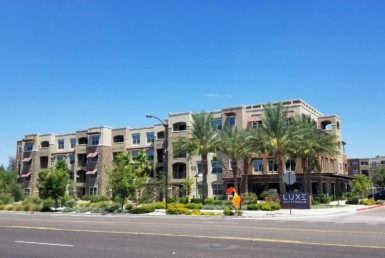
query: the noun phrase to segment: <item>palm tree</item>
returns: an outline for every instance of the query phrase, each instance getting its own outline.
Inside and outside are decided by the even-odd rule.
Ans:
[[[320,165],[318,161],[320,155],[336,155],[336,145],[335,136],[326,133],[322,131],[317,129],[316,124],[309,118],[311,117],[303,116],[298,118],[294,119],[294,127],[296,137],[294,138],[295,142],[294,148],[292,150],[294,156],[302,160],[302,166],[304,178],[304,191],[312,194],[311,177],[311,171],[315,169],[320,170]]]
[[[252,155],[252,149],[250,144],[250,140],[251,136],[250,132],[244,129],[230,128],[231,129],[224,130],[221,144],[220,151],[228,157],[231,161],[231,169],[233,173],[234,186],[237,192],[240,193],[237,180],[240,175],[240,170],[238,165],[241,161],[248,162]],[[244,176],[247,177],[247,170],[244,171]],[[244,163],[244,170],[246,167]]]
[[[192,127],[191,136],[188,138],[184,137],[173,143],[173,152],[176,153],[183,151],[185,151],[190,155],[197,155],[201,156],[202,167],[203,175],[203,191],[202,196],[203,202],[208,196],[208,187],[207,183],[208,167],[208,154],[218,151],[220,140],[218,136],[218,132],[212,125],[212,120],[213,118],[211,113],[207,113],[201,112],[202,113],[192,114]]]
[[[267,105],[263,105],[264,110],[264,114],[262,122],[262,126],[258,129],[259,139],[256,141],[259,146],[253,145],[257,149],[261,149],[263,153],[267,154],[273,157],[276,165],[278,166],[279,183],[280,192],[285,192],[285,186],[283,180],[283,175],[282,166],[286,161],[290,155],[293,145],[294,132],[293,127],[289,122],[290,121],[287,117],[287,111],[281,103],[273,105],[269,104]]]

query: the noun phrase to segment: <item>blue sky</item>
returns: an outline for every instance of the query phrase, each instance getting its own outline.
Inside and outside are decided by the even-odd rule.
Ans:
[[[144,117],[148,112],[163,118],[170,112],[219,110],[223,107],[245,105],[300,98],[325,114],[340,115],[343,140],[347,142],[346,149],[349,158],[384,155],[385,121],[385,32],[385,1],[253,1],[179,1],[117,1],[84,0],[80,1],[27,1],[1,0],[0,5],[0,81],[1,91],[0,112],[2,123],[0,137],[0,164],[7,165],[9,156],[15,155],[16,141],[31,133],[68,133],[94,126],[107,125],[114,127],[148,127],[155,122]]]

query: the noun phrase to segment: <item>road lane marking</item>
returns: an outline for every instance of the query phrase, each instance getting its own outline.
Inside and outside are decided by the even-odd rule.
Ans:
[[[37,245],[42,245],[53,246],[68,247],[73,247],[73,245],[61,244],[50,243],[36,242],[19,241],[18,241],[13,241],[16,243],[30,244]]]
[[[91,230],[70,229],[58,228],[41,227],[23,226],[0,226],[0,228],[28,229],[35,230],[59,231],[68,232],[93,233],[115,234],[128,235],[158,236],[165,237],[175,237],[209,239],[225,240],[238,241],[246,241],[276,243],[286,244],[307,245],[325,246],[332,247],[348,247],[355,248],[378,249],[384,249],[385,251],[385,246],[365,245],[342,244],[336,243],[309,242],[297,240],[274,239],[264,238],[241,237],[229,236],[213,236],[195,235],[173,234],[160,233],[140,232],[131,232],[113,231]]]

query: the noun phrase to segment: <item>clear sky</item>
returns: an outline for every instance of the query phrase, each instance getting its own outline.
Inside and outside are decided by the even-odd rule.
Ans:
[[[106,125],[113,127],[142,127],[152,125],[155,121],[144,117],[148,112],[165,119],[168,113],[218,110],[224,107],[262,103],[298,98],[302,99],[324,114],[336,114],[340,117],[343,140],[347,142],[346,149],[349,158],[385,155],[385,1],[324,0],[320,1],[278,1],[176,0],[132,1],[66,0],[46,1],[0,0],[0,82],[1,90],[0,113],[1,120],[0,147],[0,164],[8,165],[8,156],[15,156],[16,141],[31,133],[69,133],[95,126]]]

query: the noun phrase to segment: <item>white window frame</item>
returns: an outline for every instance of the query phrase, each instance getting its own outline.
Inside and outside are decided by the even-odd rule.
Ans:
[[[221,174],[223,173],[223,169],[222,162],[218,160],[214,161],[211,161],[212,170],[211,171],[212,174]],[[215,163],[216,165],[213,164]]]
[[[134,134],[132,134],[132,144],[135,145],[140,145],[140,134],[138,133]]]
[[[222,196],[224,193],[224,188],[222,183],[214,182],[210,185],[212,185],[212,192],[214,196]],[[220,191],[223,193],[218,193],[218,191]],[[219,186],[221,187],[218,187]],[[222,189],[219,189],[220,188]]]
[[[91,138],[90,144],[91,146],[95,146],[99,145],[100,141],[100,135],[93,135],[89,138]]]
[[[146,134],[146,138],[147,144],[150,144],[154,143],[155,137],[155,136],[154,132],[147,132]],[[152,138],[151,136],[152,134]]]
[[[254,160],[253,161],[253,173],[263,173],[263,169],[264,161],[263,159],[256,159]],[[254,161],[261,161],[261,163],[258,167],[258,170],[256,170],[254,165]],[[260,167],[260,171],[259,169]]]
[[[29,188],[24,188],[24,196],[31,196],[31,189]]]
[[[63,150],[64,148],[64,139],[58,139],[57,143],[58,141],[58,150]]]
[[[93,186],[89,187],[89,195],[98,195],[98,187],[96,186]]]

